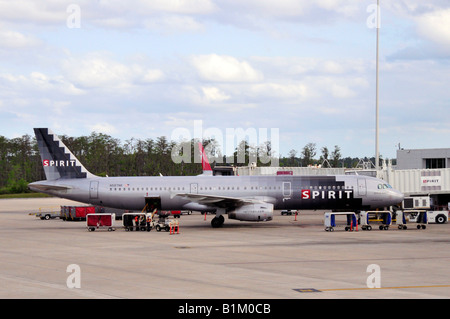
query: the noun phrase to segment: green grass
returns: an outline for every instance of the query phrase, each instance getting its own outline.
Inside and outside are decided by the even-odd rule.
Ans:
[[[48,195],[40,193],[21,193],[17,194],[4,194],[0,195],[0,199],[11,199],[28,198],[37,198],[52,197]]]

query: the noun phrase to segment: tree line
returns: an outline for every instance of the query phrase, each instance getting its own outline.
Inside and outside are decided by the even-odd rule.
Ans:
[[[197,147],[198,140],[192,140],[185,143],[171,141],[163,136],[152,139],[138,139],[132,138],[123,142],[107,134],[92,132],[89,136],[73,137],[65,135],[59,137],[63,142],[89,171],[98,176],[157,176],[161,174],[167,176],[189,176],[202,174],[201,157]],[[35,138],[27,134],[20,137],[9,139],[0,135],[0,194],[28,192],[27,183],[45,179],[42,163]],[[212,166],[217,165],[228,165],[245,166],[256,159],[258,166],[269,166],[274,155],[270,142],[266,142],[258,146],[249,145],[246,141],[241,141],[232,156],[228,157],[221,154],[220,145],[213,139],[201,141],[205,147]],[[284,167],[320,164],[324,167],[330,166],[335,167],[355,167],[360,158],[342,158],[340,148],[336,145],[331,152],[325,147],[321,148],[321,156],[316,160],[317,150],[316,144],[308,143],[299,154],[295,150],[291,150],[288,155],[277,158],[279,165]],[[172,158],[178,155],[184,160],[177,161]],[[182,154],[186,155],[188,151],[188,156],[183,158]]]

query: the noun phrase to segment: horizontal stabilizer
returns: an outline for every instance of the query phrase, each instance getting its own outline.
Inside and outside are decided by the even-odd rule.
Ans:
[[[31,183],[28,185],[29,189],[30,189],[34,191],[40,192],[57,191],[66,191],[72,188],[73,187],[68,186],[58,185],[54,185],[36,182],[35,183]]]

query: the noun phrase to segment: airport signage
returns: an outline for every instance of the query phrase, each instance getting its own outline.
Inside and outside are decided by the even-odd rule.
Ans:
[[[441,176],[421,176],[421,185],[424,186],[441,186]]]

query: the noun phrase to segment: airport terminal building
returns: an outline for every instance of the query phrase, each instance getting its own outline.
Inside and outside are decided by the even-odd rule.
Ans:
[[[437,209],[449,209],[450,197],[450,148],[441,148],[437,149],[402,149],[397,151],[397,165],[394,169],[384,166],[380,177],[386,180],[394,187],[401,191],[407,196],[430,196],[433,206]]]
[[[450,168],[450,148],[441,148],[437,149],[402,149],[397,151],[397,164],[396,169],[402,170],[415,169],[441,169]]]

